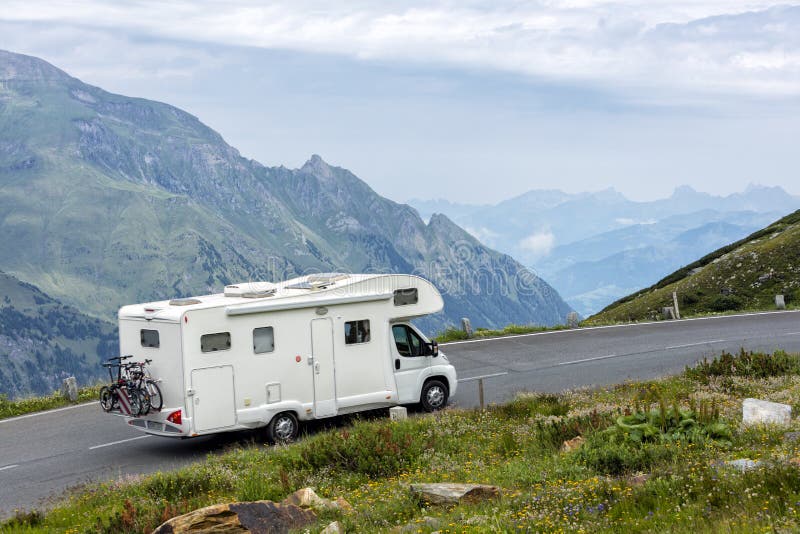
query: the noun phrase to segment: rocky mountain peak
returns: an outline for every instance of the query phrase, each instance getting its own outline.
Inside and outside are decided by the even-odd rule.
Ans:
[[[317,154],[313,154],[307,162],[302,166],[300,170],[318,177],[319,178],[329,179],[333,178],[334,172],[334,168],[322,159],[322,157]]]
[[[34,57],[10,52],[4,50],[0,50],[0,81],[34,81],[39,82],[43,81],[66,80],[72,78],[64,72],[45,61]]]

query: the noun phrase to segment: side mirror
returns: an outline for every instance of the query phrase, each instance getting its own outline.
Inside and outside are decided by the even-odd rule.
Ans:
[[[439,353],[439,349],[438,342],[434,341],[433,340],[430,344],[430,350],[431,354],[433,357],[437,357]]]

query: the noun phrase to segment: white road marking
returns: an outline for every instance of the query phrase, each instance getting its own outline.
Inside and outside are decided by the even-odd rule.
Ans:
[[[727,340],[721,339],[717,340],[712,340],[679,345],[665,347],[664,351],[665,350],[669,350],[676,349],[685,348],[703,345],[710,344],[725,342]]]
[[[594,357],[571,361],[558,363],[557,366],[562,366],[588,362],[593,361],[613,358],[626,355],[622,355],[612,354],[609,355]]]
[[[782,311],[762,312],[715,316],[700,317],[676,320],[643,322],[624,324],[610,325],[548,331],[487,338],[448,342],[438,344],[442,346],[499,341],[517,338],[570,333],[576,333],[588,331],[618,328],[627,328],[640,326],[657,325],[665,325],[688,322],[711,320],[722,320],[731,318],[783,314],[793,314],[800,313],[800,310],[791,310],[787,311]]]
[[[0,424],[12,422],[23,419],[44,415],[66,411],[89,406],[97,405],[99,403],[96,401],[92,401],[86,403],[70,406],[49,410],[43,411],[22,415],[0,420]]]
[[[102,448],[116,445],[137,440],[148,438],[151,436],[147,435],[144,435],[136,437],[112,442],[111,442],[90,447],[88,450],[94,450]]]
[[[14,465],[9,465],[2,467],[0,467],[0,471],[2,471],[12,469],[20,466],[17,464],[12,464]]]

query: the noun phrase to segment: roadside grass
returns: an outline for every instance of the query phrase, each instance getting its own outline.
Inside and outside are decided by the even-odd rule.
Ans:
[[[511,402],[481,411],[455,409],[398,422],[356,419],[353,424],[320,432],[290,446],[241,445],[184,469],[145,476],[124,478],[75,490],[51,510],[22,512],[0,526],[1,532],[147,532],[172,516],[214,503],[261,499],[280,500],[298,488],[310,486],[325,498],[343,497],[352,504],[353,512],[322,511],[312,533],[336,519],[350,532],[390,532],[398,526],[412,524],[414,532],[712,532],[797,531],[800,527],[800,468],[793,460],[800,458],[800,442],[786,432],[800,430],[800,421],[788,427],[741,427],[741,400],[748,396],[792,404],[796,411],[800,393],[800,355],[781,353],[774,355],[743,353],[735,355],[724,354],[676,376],[592,390],[576,390],[557,395],[521,394]],[[451,506],[429,506],[412,498],[408,483],[449,481],[498,484],[503,495],[495,501]],[[723,462],[745,457],[762,463],[744,472]],[[582,435],[586,442],[571,452],[561,452],[563,442]]]
[[[448,328],[434,337],[434,340],[440,343],[444,343],[456,341],[461,341],[469,339],[476,339],[535,333],[549,331],[567,330],[571,328],[565,325],[557,325],[552,327],[548,327],[536,325],[521,325],[511,324],[501,329],[495,329],[477,328],[473,333],[471,338],[463,330],[453,327]]]
[[[25,398],[9,400],[6,395],[0,394],[0,420],[21,415],[63,407],[98,400],[99,396],[99,391],[102,386],[98,385],[83,387],[78,389],[78,398],[76,402],[71,402],[63,397],[60,391],[56,391],[51,394],[46,396]]]

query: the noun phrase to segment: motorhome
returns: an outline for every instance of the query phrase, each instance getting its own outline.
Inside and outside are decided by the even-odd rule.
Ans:
[[[300,422],[389,406],[419,403],[427,412],[444,408],[457,387],[456,371],[439,349],[409,321],[443,310],[443,299],[435,286],[425,279],[411,275],[319,273],[277,283],[259,282],[226,286],[223,293],[124,306],[119,311],[120,352],[137,360],[151,360],[150,375],[158,381],[164,403],[160,411],[126,419],[128,424],[147,433],[161,436],[184,437],[264,427],[270,441],[285,442],[296,438]]]

